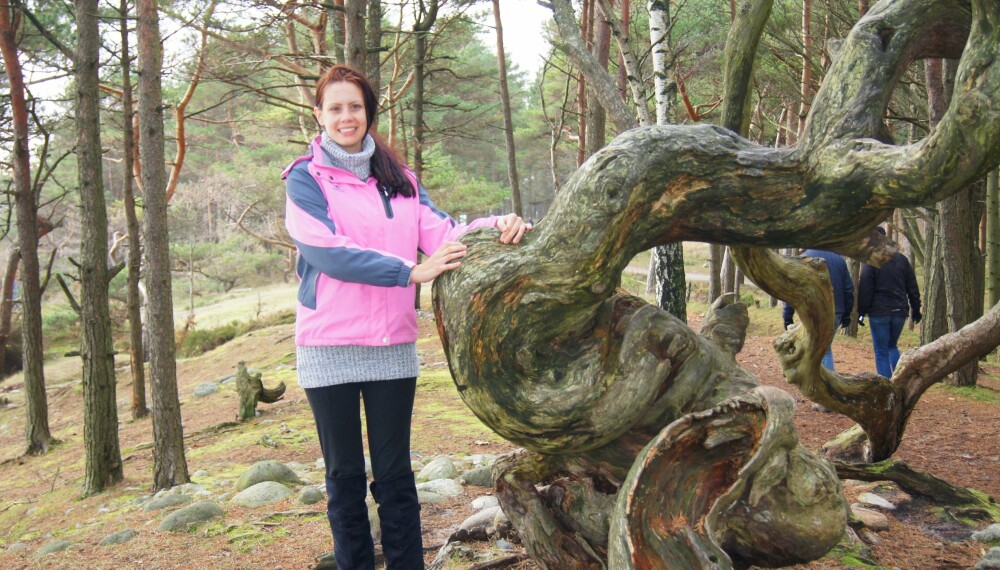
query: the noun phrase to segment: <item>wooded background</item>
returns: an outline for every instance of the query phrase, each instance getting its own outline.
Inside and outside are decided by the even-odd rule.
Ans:
[[[346,63],[365,70],[382,96],[378,130],[420,176],[439,207],[459,218],[511,210],[540,222],[572,173],[615,136],[636,126],[701,123],[734,125],[722,112],[726,73],[724,48],[742,3],[711,1],[552,0],[545,35],[552,45],[538,74],[532,77],[504,58],[498,12],[509,8],[502,2],[339,0],[317,1],[35,1],[13,0],[0,6],[0,40],[5,72],[0,78],[0,185],[5,189],[2,231],[7,259],[0,316],[0,339],[25,366],[27,399],[26,451],[41,454],[49,445],[42,367],[43,338],[79,321],[88,414],[88,469],[84,492],[94,493],[123,477],[115,431],[113,346],[151,362],[149,405],[143,379],[134,382],[132,415],[139,418],[153,408],[157,488],[187,481],[174,367],[176,344],[173,305],[192,304],[197,294],[293,279],[294,249],[283,229],[284,190],[278,174],[318,131],[311,115],[313,82],[329,64]],[[1000,299],[997,174],[991,175],[933,206],[896,210],[888,220],[889,236],[899,242],[920,275],[925,307],[920,339],[926,344],[977,319]],[[750,141],[773,148],[794,147],[802,136],[813,100],[849,31],[870,8],[868,0],[779,0],[774,3],[757,48],[743,128]],[[884,143],[911,144],[926,137],[943,116],[955,86],[956,60],[924,59],[901,71],[879,137]],[[660,305],[683,320],[687,291],[679,243],[658,248],[651,267]],[[738,289],[741,278],[728,249],[714,246],[708,300]],[[974,361],[951,377],[958,384],[975,384],[977,367]]]

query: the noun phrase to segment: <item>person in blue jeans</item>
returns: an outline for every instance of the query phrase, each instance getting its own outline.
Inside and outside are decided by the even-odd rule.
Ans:
[[[807,249],[800,256],[820,258],[825,259],[833,290],[835,319],[835,333],[837,327],[845,327],[849,325],[851,312],[854,306],[854,286],[848,268],[844,259],[841,255],[828,251],[816,249]],[[794,310],[791,305],[785,304],[783,310],[783,319],[786,330],[792,325]],[[822,365],[829,370],[834,371],[834,362],[831,344],[822,360]]]
[[[908,314],[916,325],[922,320],[920,295],[914,272],[907,258],[901,253],[897,253],[879,269],[864,263],[862,269],[859,284],[858,310],[861,321],[866,315],[869,320],[877,373],[882,376],[890,379],[898,362],[900,354],[897,344]],[[884,234],[884,228],[877,229]]]

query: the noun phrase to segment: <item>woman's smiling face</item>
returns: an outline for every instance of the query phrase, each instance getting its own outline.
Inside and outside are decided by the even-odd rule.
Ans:
[[[314,114],[317,120],[334,142],[349,153],[356,153],[361,151],[366,133],[367,118],[362,90],[352,82],[341,81],[328,84],[323,90],[319,107],[314,108]]]

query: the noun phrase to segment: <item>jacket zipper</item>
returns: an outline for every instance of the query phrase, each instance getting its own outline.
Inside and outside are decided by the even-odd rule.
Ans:
[[[379,194],[382,199],[387,219],[393,219],[394,216],[389,196],[387,191],[383,187],[379,186],[378,190]]]

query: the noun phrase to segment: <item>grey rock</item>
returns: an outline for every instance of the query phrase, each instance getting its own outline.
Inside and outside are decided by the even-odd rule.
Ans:
[[[975,570],[1000,570],[1000,547],[992,547],[986,554],[983,559],[978,562],[975,566]]]
[[[158,531],[163,532],[170,532],[186,530],[191,525],[224,515],[219,505],[211,501],[202,501],[176,511],[167,516],[158,527]]]
[[[498,457],[497,455],[487,454],[473,454],[468,457],[468,460],[475,466],[485,466],[492,467]]]
[[[205,477],[209,475],[209,472],[206,470],[197,470],[199,471],[195,471],[192,475],[192,478],[200,478]]]
[[[119,544],[127,542],[137,536],[137,532],[132,529],[126,529],[109,535],[100,541],[99,546],[105,546]]]
[[[458,472],[452,460],[446,456],[439,456],[434,459],[424,466],[417,475],[417,479],[423,481],[432,481],[440,479],[451,479],[458,476]]]
[[[449,539],[464,542],[472,540],[488,540],[496,529],[495,521],[502,512],[499,506],[495,506],[486,508],[469,517],[461,524],[459,528]]]
[[[514,545],[508,541],[504,539],[498,539],[494,544],[500,549],[506,551],[511,551],[515,550]]]
[[[314,468],[317,470],[321,471],[325,471],[325,462],[324,458],[320,457],[315,461]]]
[[[220,384],[228,384],[236,381],[237,379],[235,374],[232,374],[227,376],[223,377],[216,381]]]
[[[73,543],[65,540],[55,540],[43,546],[36,551],[33,557],[37,560],[49,554],[63,551],[73,546]]]
[[[464,472],[461,476],[461,480],[465,483],[469,485],[492,488],[493,484],[492,477],[492,467],[486,466],[480,466]]]
[[[471,505],[474,510],[479,511],[483,510],[485,508],[491,507],[499,505],[497,497],[490,495],[487,495],[479,497],[472,501]]]
[[[889,526],[888,518],[882,513],[856,505],[851,505],[852,514],[868,528],[875,531],[881,531],[888,530]]]
[[[423,491],[417,490],[419,504],[434,504],[447,502],[448,499],[440,494],[428,491]]]
[[[25,552],[31,548],[25,543],[21,542],[16,542],[7,547],[6,551],[9,553],[14,553]]]
[[[857,500],[866,505],[873,506],[888,510],[896,510],[896,505],[882,497],[876,494],[867,492],[859,495]]]
[[[236,483],[235,487],[237,491],[241,491],[259,483],[267,481],[296,484],[302,484],[303,482],[293,470],[283,463],[275,460],[267,460],[256,463],[244,472]]]
[[[208,396],[218,392],[218,385],[212,382],[208,382],[197,385],[192,395],[196,398],[200,398]]]
[[[302,504],[309,505],[315,504],[325,500],[326,496],[324,491],[314,486],[307,486],[302,489],[297,500]]]
[[[1000,524],[993,524],[983,529],[976,532],[971,535],[971,538],[976,541],[985,543],[1000,542]]]
[[[165,509],[170,507],[188,503],[192,501],[192,497],[184,494],[166,494],[155,498],[148,501],[143,504],[143,511],[148,512]]]
[[[228,501],[232,503],[247,507],[258,507],[281,501],[290,498],[293,494],[291,490],[283,484],[273,481],[264,481],[245,489],[237,494]]]
[[[185,483],[185,484],[173,487],[172,489],[175,494],[182,494],[194,496],[204,496],[211,495],[211,492],[207,490],[204,486],[193,483]]]
[[[456,496],[462,494],[463,490],[462,485],[453,479],[438,479],[432,481],[416,484],[417,491],[428,491],[448,497]]]

